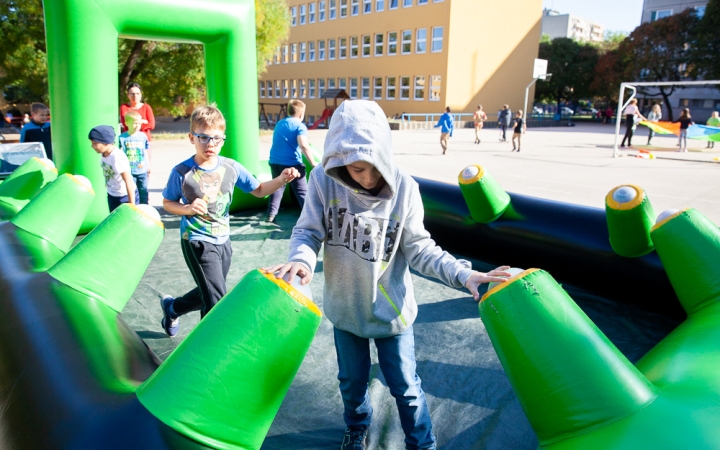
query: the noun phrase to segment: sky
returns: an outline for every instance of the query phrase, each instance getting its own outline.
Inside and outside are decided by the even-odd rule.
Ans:
[[[555,10],[562,14],[569,14],[576,15],[590,21],[604,26],[605,30],[616,31],[620,31],[628,33],[640,24],[643,5],[643,0],[543,0],[543,8],[547,8]]]

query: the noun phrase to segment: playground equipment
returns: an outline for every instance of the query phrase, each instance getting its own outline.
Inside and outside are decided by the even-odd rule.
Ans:
[[[328,128],[330,119],[333,113],[337,109],[338,103],[338,99],[345,100],[350,99],[350,97],[344,89],[329,89],[324,91],[320,97],[324,100],[325,107],[320,118],[315,121],[308,129],[317,129],[323,123],[327,129]],[[333,103],[332,107],[328,106],[328,99],[333,99]]]

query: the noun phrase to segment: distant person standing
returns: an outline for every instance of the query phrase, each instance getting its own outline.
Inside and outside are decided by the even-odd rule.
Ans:
[[[641,115],[637,106],[637,99],[633,98],[623,112],[626,120],[626,132],[621,144],[621,148],[625,148],[626,139],[628,143],[628,147],[633,147],[631,142],[635,126],[635,118],[637,117],[642,120],[646,120],[644,116]]]
[[[475,144],[480,144],[480,138],[479,134],[480,130],[482,130],[485,120],[487,120],[487,116],[483,109],[482,105],[478,105],[476,110],[473,116],[475,133]]]
[[[692,119],[689,108],[683,108],[681,115],[674,123],[680,123],[680,127],[679,142],[680,148],[677,152],[687,152],[687,131],[690,125],[695,125],[694,121]]]
[[[662,119],[662,115],[661,108],[659,104],[654,104],[647,118],[649,122],[657,123]],[[650,146],[651,140],[655,133],[650,127],[649,130],[647,145]]]
[[[519,109],[514,120],[514,132],[512,137],[513,151],[520,152],[521,140],[521,136],[526,130],[526,124],[523,118],[523,111]],[[517,138],[517,148],[515,142],[515,141]]]
[[[152,108],[147,103],[143,103],[142,98],[142,91],[140,85],[134,82],[127,85],[126,92],[129,102],[121,105],[120,108],[120,115],[122,126],[122,132],[129,131],[125,121],[125,117],[128,111],[132,109],[138,112],[142,118],[140,131],[146,134],[148,141],[151,141],[151,132],[156,126],[154,114]]]
[[[610,105],[609,104],[605,111],[605,122],[609,124],[612,123],[612,119],[614,111]]]
[[[306,169],[301,156],[304,154],[311,165],[310,171],[316,166],[308,140],[308,130],[303,121],[306,106],[301,100],[293,99],[288,104],[287,109],[289,116],[278,122],[274,129],[272,146],[270,152],[269,164],[273,178],[280,176],[285,169],[292,168],[297,169],[299,176],[290,182],[291,187],[302,209],[304,205],[307,192]],[[267,212],[267,221],[274,223],[286,185],[282,186],[271,194]]]
[[[21,131],[20,138],[20,143],[31,142],[39,142],[43,143],[47,157],[52,160],[53,156],[51,134],[51,124],[49,120],[50,111],[48,107],[41,103],[33,103],[31,106],[31,119],[29,123],[25,123]]]
[[[453,120],[450,107],[446,107],[446,111],[440,118],[438,122],[435,126],[435,128],[441,127],[441,135],[440,140],[441,146],[443,150],[443,155],[445,155],[448,147],[448,143],[449,137],[452,137],[454,127]]]
[[[512,120],[512,114],[509,105],[505,104],[498,114],[498,124],[502,131],[502,136],[500,140],[502,142],[506,142],[506,133],[507,129],[510,125]]]
[[[711,115],[711,116],[706,123],[707,126],[718,127],[720,127],[720,113],[717,111],[713,111]],[[714,148],[714,141],[710,140],[709,139],[707,146],[707,148]]]

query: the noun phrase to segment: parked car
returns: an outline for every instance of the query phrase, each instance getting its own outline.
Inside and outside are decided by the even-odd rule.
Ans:
[[[532,111],[534,115],[535,114],[542,114],[544,113],[543,109],[537,106],[535,106]]]
[[[563,107],[560,109],[560,113],[563,115],[573,115],[574,113],[575,112],[571,109],[567,107]]]
[[[597,109],[589,107],[585,107],[577,110],[576,114],[581,115],[589,115],[593,116],[593,117],[597,115],[598,111]]]

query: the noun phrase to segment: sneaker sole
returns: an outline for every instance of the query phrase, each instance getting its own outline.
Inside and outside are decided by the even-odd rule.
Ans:
[[[166,312],[164,303],[166,299],[175,299],[168,295],[164,295],[160,300],[161,311],[163,312],[163,317],[161,320],[161,326],[166,335],[172,338],[176,336],[179,330],[179,322],[173,335],[168,328],[165,327],[165,320],[168,316]]]

